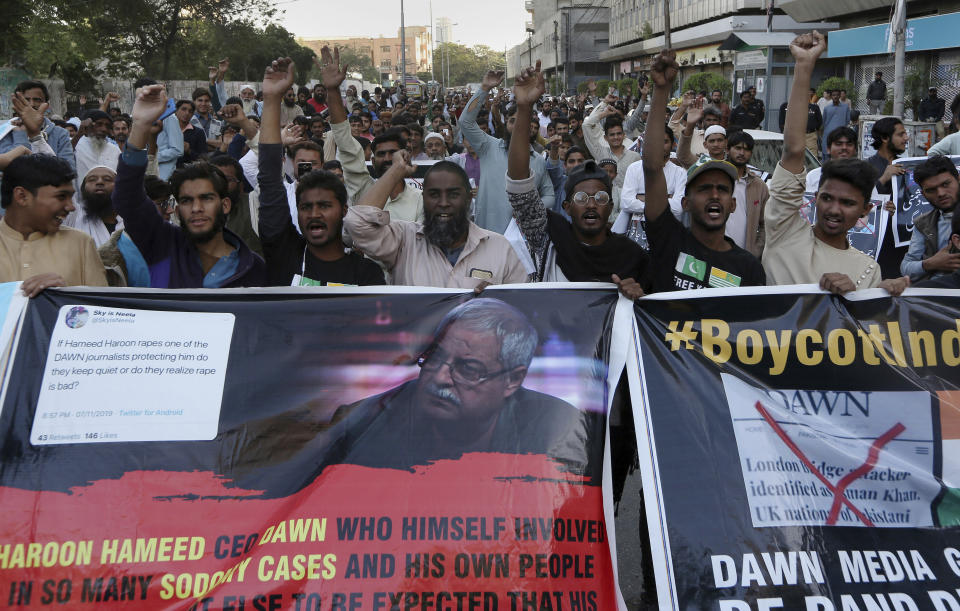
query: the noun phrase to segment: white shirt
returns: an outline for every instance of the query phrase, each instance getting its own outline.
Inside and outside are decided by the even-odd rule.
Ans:
[[[818,191],[822,168],[819,166],[808,172],[806,178],[806,184],[805,191],[809,193],[814,193]]]
[[[624,234],[629,226],[630,217],[634,214],[643,214],[645,202],[636,198],[637,194],[645,194],[644,173],[643,175],[642,160],[629,165],[626,172],[620,198],[621,213],[616,219],[611,231]],[[670,210],[679,221],[682,216],[682,200],[684,196],[687,172],[671,160],[664,165],[664,172],[667,188]]]
[[[87,215],[83,204],[78,204],[73,211],[69,213],[63,223],[64,226],[73,228],[82,231],[93,238],[95,246],[98,248],[110,239],[111,233],[100,217],[91,217]],[[117,216],[117,224],[114,230],[123,229],[123,222],[121,217]]]
[[[734,185],[734,197],[737,205],[733,213],[730,214],[727,220],[725,228],[725,235],[733,240],[739,247],[744,248],[746,243],[747,223],[746,178],[739,178]]]

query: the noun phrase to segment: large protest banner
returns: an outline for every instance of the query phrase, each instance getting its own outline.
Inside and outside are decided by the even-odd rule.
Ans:
[[[610,333],[618,308],[630,329],[630,308],[609,285],[573,285],[561,290],[546,285],[536,288],[490,288],[483,295],[445,290],[279,289],[256,291],[48,290],[30,302],[22,314],[4,388],[0,418],[0,607],[9,608],[327,610],[365,609],[614,609],[619,607],[611,549],[612,511],[602,481],[606,419],[630,335]]]
[[[916,290],[897,300],[876,289],[845,299],[802,287],[767,288],[748,291],[709,290],[645,298],[636,305],[636,356],[627,359],[660,609],[915,610],[955,611],[960,608],[960,381],[960,296],[948,291]]]

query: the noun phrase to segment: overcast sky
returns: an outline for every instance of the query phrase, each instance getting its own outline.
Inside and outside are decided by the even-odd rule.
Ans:
[[[360,36],[396,36],[400,23],[400,0],[351,0],[335,2],[337,8],[331,9],[332,2],[312,0],[283,0],[276,2],[276,8],[286,11],[281,20],[282,25],[297,36],[305,38]],[[433,0],[433,18],[447,17],[457,24],[452,27],[452,40],[469,46],[484,44],[501,51],[525,40],[525,22],[530,16],[524,9],[524,0],[483,0],[479,2],[465,2],[461,0]],[[404,0],[405,24],[429,26],[430,18],[429,0]]]

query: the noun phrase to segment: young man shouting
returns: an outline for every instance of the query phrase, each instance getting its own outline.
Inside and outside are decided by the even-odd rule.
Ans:
[[[661,291],[765,285],[765,276],[759,261],[725,235],[727,220],[738,204],[733,192],[739,175],[736,167],[729,162],[704,156],[688,170],[682,207],[691,217],[690,229],[685,228],[670,211],[664,167],[666,161],[663,149],[646,145],[643,154],[643,168],[646,198],[645,203],[646,229],[656,273],[653,284],[654,291]],[[679,69],[674,52],[666,50],[656,58],[650,74],[654,89],[644,142],[663,142],[665,137],[665,110],[670,89]]]
[[[789,47],[796,61],[793,83],[785,123],[783,154],[771,181],[770,196],[765,209],[766,242],[763,261],[768,278],[774,285],[818,283],[821,289],[840,295],[858,289],[881,287],[898,296],[909,283],[908,277],[883,281],[878,263],[851,246],[847,239],[847,232],[871,209],[870,196],[877,176],[869,163],[853,159],[832,161],[824,165],[816,198],[817,220],[813,229],[797,212],[802,205],[805,180],[804,158],[807,93],[816,59],[826,50],[826,40],[817,31],[796,37]]]

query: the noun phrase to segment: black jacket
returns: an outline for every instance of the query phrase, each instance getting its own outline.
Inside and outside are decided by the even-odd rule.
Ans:
[[[886,97],[886,92],[887,84],[881,79],[872,81],[868,87],[866,96],[868,100],[884,100]]]

